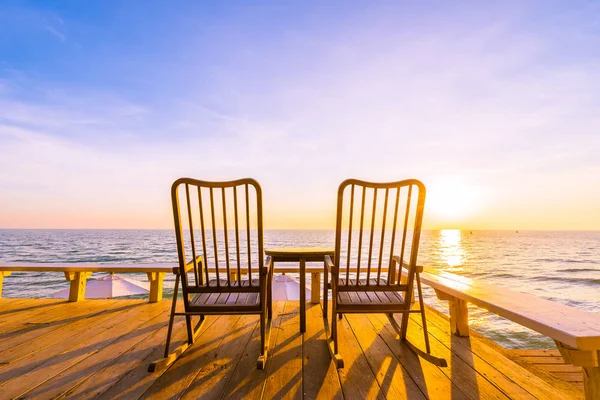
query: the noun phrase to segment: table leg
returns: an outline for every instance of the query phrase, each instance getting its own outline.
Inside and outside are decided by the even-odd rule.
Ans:
[[[300,258],[300,332],[306,332],[306,277],[305,270],[306,262],[305,258]]]

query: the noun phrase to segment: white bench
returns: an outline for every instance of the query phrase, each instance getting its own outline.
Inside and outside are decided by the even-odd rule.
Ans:
[[[460,336],[469,336],[467,303],[471,303],[540,333],[554,340],[565,362],[583,367],[586,399],[600,399],[600,315],[544,299],[510,290],[503,287],[491,285],[469,278],[425,267],[424,272],[420,274],[421,282],[433,288],[440,300],[449,300],[451,330],[453,334]]]
[[[157,302],[162,299],[163,289],[163,281],[167,272],[173,272],[173,264],[133,264],[129,265],[119,264],[28,264],[6,263],[0,266],[0,298],[2,294],[2,288],[4,277],[9,276],[13,271],[20,272],[63,272],[66,279],[70,284],[69,301],[73,302],[85,299],[86,279],[94,272],[121,273],[146,273],[150,284],[149,302]]]

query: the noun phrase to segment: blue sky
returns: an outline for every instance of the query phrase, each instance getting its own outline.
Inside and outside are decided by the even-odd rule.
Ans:
[[[250,176],[259,179],[265,192],[266,227],[332,227],[337,184],[349,177],[383,181],[413,177],[423,180],[429,189],[426,224],[427,228],[461,227],[467,229],[600,229],[600,2],[180,2],[136,1],[9,2],[0,3],[0,227],[171,227],[168,185],[180,175],[215,180]]]

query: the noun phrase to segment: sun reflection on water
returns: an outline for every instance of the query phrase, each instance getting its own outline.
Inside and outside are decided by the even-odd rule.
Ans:
[[[462,246],[462,235],[460,230],[445,229],[440,231],[440,237],[439,244],[441,252],[441,261],[454,271],[458,271],[462,270],[462,265],[466,260],[466,253]]]

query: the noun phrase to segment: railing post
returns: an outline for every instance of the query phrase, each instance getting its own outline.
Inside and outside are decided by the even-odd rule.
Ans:
[[[583,367],[583,373],[585,400],[600,399],[600,350],[586,350],[588,351],[574,349],[560,342],[555,341],[557,347],[566,363]]]
[[[321,277],[321,273],[319,272],[312,272],[311,283],[311,303],[314,304],[320,304],[320,299]]]
[[[154,303],[162,300],[163,290],[163,281],[166,274],[165,272],[147,272],[147,276],[150,283],[149,303]]]
[[[65,272],[64,273],[66,280],[70,281],[69,302],[76,302],[85,298],[86,285],[86,281],[87,277],[91,275],[91,272]]]
[[[5,276],[9,276],[11,273],[11,271],[0,271],[0,299],[2,296],[3,281]]]

